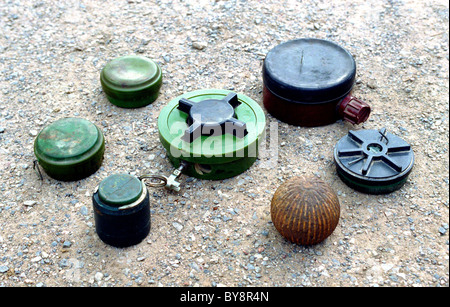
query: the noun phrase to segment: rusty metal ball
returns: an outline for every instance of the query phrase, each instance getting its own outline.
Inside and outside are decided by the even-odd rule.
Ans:
[[[275,227],[281,235],[291,242],[302,245],[313,245],[321,242],[331,235],[338,224],[340,215],[340,205],[337,195],[329,185],[316,177],[295,177],[290,179],[278,187],[271,201],[271,218]]]

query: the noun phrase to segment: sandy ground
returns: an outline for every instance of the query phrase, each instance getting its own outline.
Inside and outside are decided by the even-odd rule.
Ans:
[[[389,1],[360,0],[344,1],[92,1],[4,1],[0,5],[0,286],[166,286],[256,286],[343,286],[424,287],[449,286],[449,89],[448,2],[435,0]],[[273,126],[277,134],[268,137],[267,145],[277,149],[272,155],[264,156],[246,172],[229,180],[207,181],[181,176],[182,188],[179,194],[159,188],[148,188],[151,196],[152,228],[147,238],[137,246],[121,249],[105,245],[96,235],[91,198],[92,192],[102,179],[116,172],[169,174],[173,169],[158,138],[157,118],[161,109],[173,98],[188,91],[210,88],[228,89],[247,95],[262,105],[261,65],[266,53],[279,43],[299,37],[314,37],[333,40],[354,54],[358,67],[354,94],[372,105],[373,111],[368,121],[357,127],[341,121],[324,127],[304,128],[284,124],[267,114],[268,127]],[[416,157],[414,168],[402,190],[386,195],[368,195],[357,192],[346,186],[337,176],[332,153],[334,145],[350,130],[384,128],[411,143]],[[318,176],[329,183],[338,194],[341,206],[341,218],[335,231],[327,240],[313,247],[304,247],[287,242],[275,229],[270,218],[270,202],[275,189],[288,178],[300,175]],[[33,169],[33,144],[38,131],[54,121],[67,115],[85,118],[101,127],[106,139],[105,161],[94,175],[76,182],[58,182],[45,175],[41,182]],[[144,108],[131,110],[117,108],[108,102],[100,87],[99,72],[110,59],[127,54],[145,55],[159,63],[164,73],[164,83],[158,101]]]

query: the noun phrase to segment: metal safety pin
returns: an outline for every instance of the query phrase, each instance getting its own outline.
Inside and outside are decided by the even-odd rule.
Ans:
[[[153,174],[143,175],[139,177],[137,177],[141,180],[146,179],[150,179],[148,183],[146,183],[148,186],[153,187],[164,187],[170,190],[179,191],[180,191],[180,182],[176,181],[181,174],[183,170],[187,167],[187,163],[183,162],[182,162],[178,168],[174,170],[172,174],[168,177],[164,176],[165,175]]]

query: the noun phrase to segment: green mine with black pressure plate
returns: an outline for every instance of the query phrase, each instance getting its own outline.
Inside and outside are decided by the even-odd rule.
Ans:
[[[217,89],[205,89],[186,93],[171,100],[162,110],[158,119],[158,125],[160,140],[167,152],[169,159],[176,168],[182,166],[183,171],[186,175],[202,179],[218,180],[233,177],[247,170],[256,160],[258,156],[258,147],[265,130],[265,115],[260,105],[247,96],[227,90]]]

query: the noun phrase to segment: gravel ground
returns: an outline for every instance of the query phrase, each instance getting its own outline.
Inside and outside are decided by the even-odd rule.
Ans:
[[[0,203],[0,286],[256,286],[343,286],[424,287],[449,286],[449,45],[449,4],[443,0],[377,1],[373,0],[313,1],[185,1],[95,0],[74,1],[5,0],[0,3]],[[314,37],[332,40],[349,50],[357,60],[358,70],[354,94],[372,105],[373,113],[365,124],[355,127],[341,121],[324,127],[308,128],[289,126],[267,115],[268,125],[277,128],[276,134],[268,135],[267,145],[277,149],[273,154],[264,156],[246,172],[229,180],[209,181],[181,176],[182,188],[178,194],[159,188],[149,188],[151,196],[152,228],[147,238],[137,246],[121,249],[105,245],[96,235],[90,196],[95,187],[106,176],[119,172],[138,174],[153,172],[167,174],[173,170],[158,139],[157,118],[161,109],[173,98],[188,91],[207,88],[229,89],[249,96],[262,104],[262,61],[269,50],[281,42],[300,37]],[[412,144],[416,157],[414,169],[403,189],[387,195],[366,195],[350,189],[337,176],[332,154],[333,146],[351,129],[379,129],[383,127]],[[328,182],[338,194],[341,205],[341,218],[336,230],[327,240],[313,247],[304,247],[290,243],[280,236],[271,222],[269,209],[272,196],[278,186],[287,179],[299,175],[315,175]],[[33,143],[38,131],[54,121],[67,115],[89,119],[103,130],[106,140],[105,161],[94,175],[76,182],[59,182],[46,176],[41,182],[33,169]],[[158,101],[144,108],[131,110],[117,108],[106,100],[99,82],[100,69],[111,59],[126,54],[139,54],[154,59],[163,69],[164,81]]]

